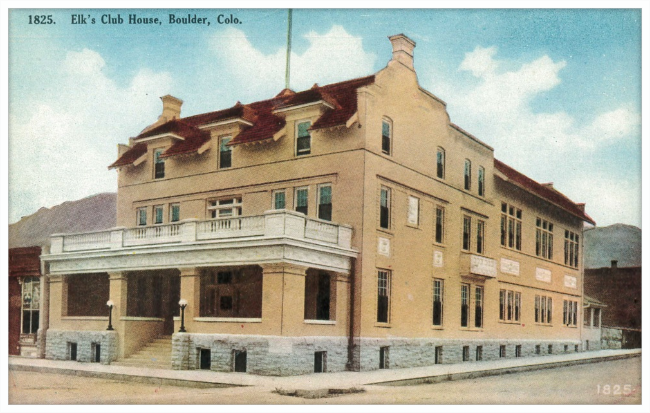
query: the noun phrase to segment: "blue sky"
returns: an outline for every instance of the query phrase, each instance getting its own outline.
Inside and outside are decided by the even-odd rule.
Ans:
[[[587,202],[587,211],[601,226],[619,222],[641,226],[641,10],[582,9],[404,10],[391,9],[293,10],[292,89],[297,90],[374,73],[384,67],[392,55],[387,36],[402,32],[416,41],[415,65],[420,85],[447,102],[451,120],[495,148],[495,156],[539,182],[554,182],[556,188],[577,202]],[[105,168],[116,159],[117,143],[125,143],[160,115],[160,96],[169,93],[184,100],[182,116],[230,107],[238,100],[245,103],[274,96],[284,87],[284,51],[286,39],[286,9],[117,10],[43,10],[42,14],[52,14],[56,25],[27,25],[28,17],[42,12],[26,9],[9,11],[9,223],[40,209],[101,192],[116,190],[116,173]],[[127,19],[128,13],[163,19],[161,26],[101,25],[98,19],[108,13]],[[211,25],[168,25],[168,14],[207,16]],[[71,15],[79,12],[97,18],[96,25],[70,25]],[[219,14],[236,16],[242,23],[237,25],[217,24]]]

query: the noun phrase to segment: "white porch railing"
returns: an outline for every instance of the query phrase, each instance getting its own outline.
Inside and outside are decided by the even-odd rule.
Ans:
[[[119,249],[138,246],[198,242],[207,242],[211,240],[250,237],[268,238],[285,237],[329,244],[347,249],[351,248],[352,227],[309,218],[299,212],[283,210],[270,210],[261,215],[214,219],[201,221],[190,219],[171,224],[130,228],[115,228],[103,231],[79,234],[54,234],[51,238],[51,254],[102,249]]]
[[[181,223],[176,224],[160,225],[155,226],[126,229],[124,232],[123,245],[128,246],[158,244],[176,242],[181,240]]]

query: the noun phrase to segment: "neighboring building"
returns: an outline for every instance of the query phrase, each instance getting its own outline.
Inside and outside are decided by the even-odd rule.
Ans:
[[[108,362],[127,358],[159,336],[171,344],[170,364],[176,369],[204,369],[283,375],[320,371],[367,370],[559,353],[580,350],[582,322],[582,222],[594,223],[584,210],[548,184],[539,184],[494,158],[493,149],[451,122],[444,102],[419,86],[413,64],[414,42],[402,35],[392,36],[393,57],[386,68],[371,76],[296,92],[286,89],[271,99],[181,119],[181,100],[165,95],[160,119],[119,149],[118,158],[110,167],[118,170],[117,228],[95,233],[52,236],[51,252],[44,255],[51,293],[47,358]],[[110,331],[108,301],[113,303]],[[187,303],[181,318],[179,300]]]
[[[584,270],[585,280],[584,293],[597,299],[607,305],[607,309],[602,316],[602,327],[606,330],[607,342],[620,341],[620,344],[615,344],[616,347],[629,348],[641,348],[641,305],[642,293],[641,286],[642,274],[641,267],[618,267],[617,260],[612,260],[610,267]]]
[[[602,318],[603,310],[608,306],[594,298],[584,294],[583,299],[583,306],[584,322],[582,338],[583,346],[585,350],[601,350],[602,324]]]
[[[9,309],[8,313],[9,317],[8,333],[9,343],[9,354],[34,357],[38,356],[38,333],[41,310],[41,285],[42,281],[41,276],[40,247],[27,247],[23,248],[9,248]]]

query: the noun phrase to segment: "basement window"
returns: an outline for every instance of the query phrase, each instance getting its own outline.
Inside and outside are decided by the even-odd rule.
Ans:
[[[326,372],[326,370],[327,352],[323,351],[317,351],[319,352],[315,352],[314,363],[314,372],[317,373],[322,373]]]
[[[210,370],[211,368],[211,351],[210,349],[200,348],[199,351],[199,368],[202,370]]]
[[[233,368],[234,372],[247,372],[247,352],[244,350],[233,350]]]

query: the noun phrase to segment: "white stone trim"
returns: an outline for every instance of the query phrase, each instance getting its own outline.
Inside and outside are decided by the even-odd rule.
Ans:
[[[321,325],[336,325],[336,320],[307,320],[308,319],[304,320],[305,325],[306,324]]]
[[[93,321],[108,321],[109,317],[107,316],[63,316],[62,315],[61,320],[65,321],[69,320],[74,321],[74,320]]]
[[[194,317],[193,320],[197,322],[212,322],[235,323],[261,323],[263,318],[240,318],[218,317]],[[180,317],[174,317],[175,322],[177,318],[180,320]]]
[[[119,318],[120,321],[149,321],[164,322],[164,318],[150,317],[144,317],[128,316],[124,316]]]

